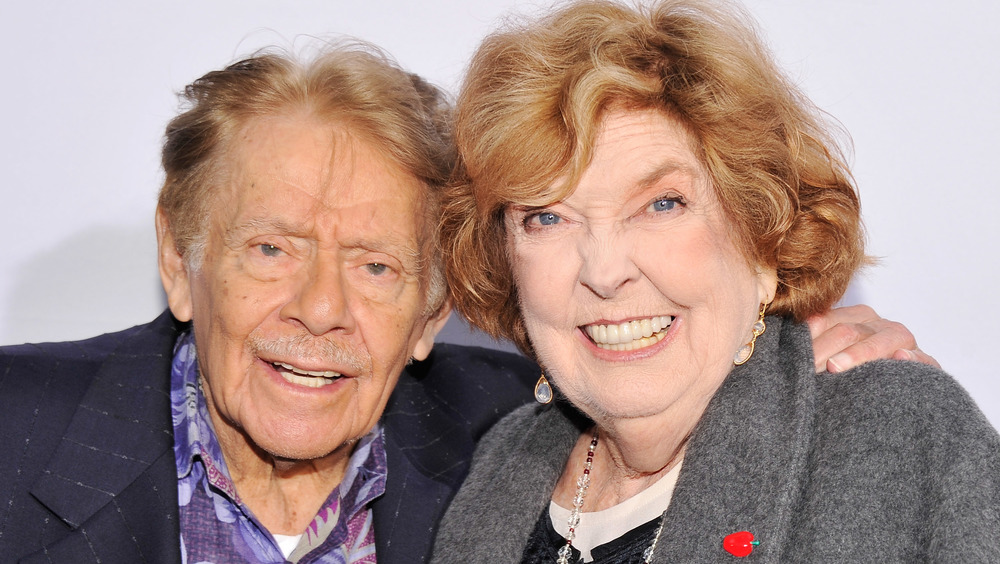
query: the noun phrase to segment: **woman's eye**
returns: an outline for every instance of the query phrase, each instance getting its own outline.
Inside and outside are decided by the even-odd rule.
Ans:
[[[265,243],[258,246],[262,254],[268,257],[275,257],[279,256],[282,252],[280,248],[272,244]]]
[[[370,263],[365,266],[370,274],[377,276],[384,274],[389,268],[384,264],[378,263]]]
[[[672,210],[681,203],[676,198],[660,198],[650,203],[648,211],[655,212],[662,212]]]
[[[535,224],[545,226],[554,225],[562,221],[561,217],[552,212],[544,211],[528,216],[525,221],[526,224]]]

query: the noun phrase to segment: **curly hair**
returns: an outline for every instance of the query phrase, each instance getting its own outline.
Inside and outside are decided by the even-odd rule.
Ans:
[[[207,238],[207,223],[216,189],[224,183],[224,157],[242,128],[251,120],[305,109],[318,118],[349,128],[351,133],[367,139],[387,157],[427,186],[426,225],[431,226],[425,257],[428,268],[428,304],[436,310],[447,294],[435,229],[440,208],[440,193],[455,165],[455,152],[450,133],[452,107],[444,93],[414,74],[405,72],[374,46],[359,41],[329,46],[310,61],[301,62],[285,54],[263,52],[217,71],[210,72],[188,85],[181,96],[189,107],[167,125],[161,160],[166,175],[157,203],[166,218],[178,252],[192,269],[200,267]]]
[[[692,134],[738,246],[750,263],[778,271],[778,290],[769,312],[801,319],[828,309],[845,291],[855,271],[866,262],[858,195],[838,142],[841,134],[778,69],[750,18],[739,6],[719,1],[664,0],[649,6],[628,6],[608,0],[587,0],[570,3],[536,22],[514,22],[484,40],[474,56],[457,102],[455,132],[459,164],[446,192],[442,223],[442,239],[451,294],[456,308],[476,326],[495,337],[510,338],[524,353],[533,354],[521,315],[506,244],[504,214],[509,205],[547,206],[568,196],[589,163],[602,117],[610,108],[657,109],[679,119]]]

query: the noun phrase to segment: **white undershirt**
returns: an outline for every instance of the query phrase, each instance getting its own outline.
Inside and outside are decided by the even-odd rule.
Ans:
[[[303,534],[295,535],[281,535],[272,533],[272,535],[279,548],[284,558],[288,558],[297,546]]]
[[[582,513],[572,546],[580,551],[585,562],[592,562],[591,550],[595,547],[606,543],[620,537],[629,531],[660,516],[669,505],[681,467],[680,462],[652,486],[616,505],[602,511]],[[571,511],[551,502],[549,507],[550,519],[555,530],[565,538],[568,533],[568,521]]]

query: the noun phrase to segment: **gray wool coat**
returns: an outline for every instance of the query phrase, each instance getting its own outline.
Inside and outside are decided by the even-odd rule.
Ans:
[[[734,368],[709,405],[690,440],[654,559],[657,563],[901,562],[1000,563],[1000,438],[963,389],[952,378],[931,366],[901,361],[876,361],[837,375],[814,373],[811,340],[806,326],[771,317],[750,362]],[[525,406],[500,422],[480,443],[470,474],[445,516],[436,539],[432,563],[519,562],[525,542],[552,493],[581,427],[566,405]],[[722,548],[727,534],[749,530],[760,543],[747,558],[737,559]]]

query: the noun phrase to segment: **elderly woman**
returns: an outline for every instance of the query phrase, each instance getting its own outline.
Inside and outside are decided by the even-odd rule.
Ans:
[[[865,260],[857,192],[828,126],[775,66],[746,16],[735,6],[668,0],[651,7],[632,8],[609,2],[574,2],[543,20],[493,35],[476,53],[458,107],[456,136],[463,164],[445,215],[444,240],[456,307],[481,329],[511,339],[545,368],[536,393],[543,405],[523,408],[500,423],[481,443],[470,476],[447,513],[434,548],[437,562],[723,562],[749,555],[751,561],[1000,562],[1000,439],[964,391],[937,368],[906,361],[876,361],[836,376],[815,373],[809,334],[802,320],[831,306]]]

